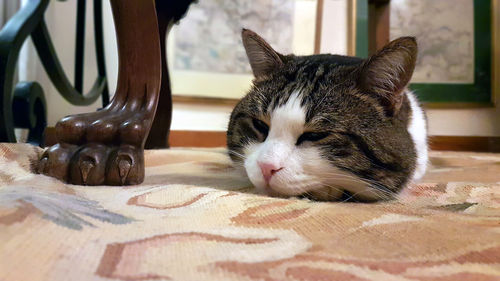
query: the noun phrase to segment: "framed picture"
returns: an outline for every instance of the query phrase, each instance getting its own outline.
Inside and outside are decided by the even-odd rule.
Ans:
[[[236,100],[242,97],[250,87],[253,76],[241,40],[241,28],[251,29],[263,37],[278,51],[285,54],[291,53],[300,54],[312,54],[315,50],[316,17],[318,0],[203,0],[191,6],[186,17],[181,20],[179,25],[175,26],[168,38],[168,59],[174,99],[180,97],[214,99]]]
[[[373,7],[381,4],[373,2],[385,2],[388,10],[384,12],[388,23],[387,29],[389,34],[388,40],[403,36],[415,36],[419,45],[419,51],[416,68],[411,81],[410,87],[427,106],[440,108],[455,107],[489,107],[494,106],[495,94],[499,89],[497,79],[493,79],[499,68],[499,39],[498,32],[499,0],[400,0],[382,1],[352,0],[351,12],[353,16],[351,26],[354,31],[351,38],[355,43],[353,49],[356,55],[363,57],[368,56],[369,44],[368,40],[374,34],[369,34],[369,24],[373,24],[369,16],[381,17],[373,14]]]

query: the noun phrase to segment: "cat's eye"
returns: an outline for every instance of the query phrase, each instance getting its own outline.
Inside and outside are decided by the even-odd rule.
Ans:
[[[306,132],[299,136],[299,137],[297,140],[296,146],[297,145],[299,145],[307,141],[311,142],[315,142],[325,138],[330,134],[326,132]]]
[[[261,133],[264,137],[265,139],[267,136],[269,131],[269,127],[267,124],[260,120],[255,118],[252,118],[252,124],[257,131]]]

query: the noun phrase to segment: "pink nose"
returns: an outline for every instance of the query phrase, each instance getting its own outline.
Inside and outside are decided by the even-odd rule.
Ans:
[[[280,167],[274,164],[262,162],[258,162],[258,164],[260,168],[264,178],[267,184],[268,184],[272,176],[279,171],[283,169],[283,167]]]

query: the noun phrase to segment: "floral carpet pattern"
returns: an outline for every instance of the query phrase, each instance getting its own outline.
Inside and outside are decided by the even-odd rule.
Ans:
[[[500,155],[490,154],[447,152],[431,152],[432,167],[422,183],[413,185],[393,201],[373,204],[330,202],[315,202],[304,199],[281,199],[252,194],[252,189],[245,176],[233,168],[223,149],[181,149],[146,151],[146,181],[139,186],[119,187],[100,186],[94,187],[67,185],[54,179],[31,172],[42,149],[22,144],[0,144],[0,281],[69,280],[249,280],[304,280],[414,280],[433,281],[456,280],[500,280]]]

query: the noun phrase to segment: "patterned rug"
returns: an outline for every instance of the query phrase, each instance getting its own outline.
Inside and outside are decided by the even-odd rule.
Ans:
[[[0,281],[69,280],[271,280],[426,280],[500,280],[500,155],[492,154],[431,152],[432,167],[423,183],[411,187],[395,201],[374,204],[313,202],[303,199],[278,199],[252,194],[252,189],[244,176],[233,169],[223,149],[202,150],[188,149],[146,151],[146,181],[143,185],[127,187],[89,187],[66,185],[54,179],[31,173],[31,167],[42,150],[28,145],[0,144]]]

